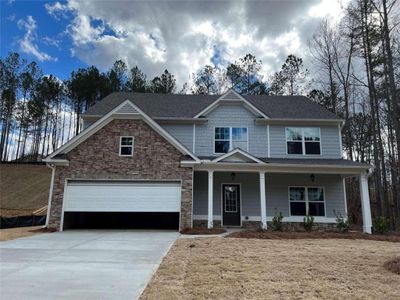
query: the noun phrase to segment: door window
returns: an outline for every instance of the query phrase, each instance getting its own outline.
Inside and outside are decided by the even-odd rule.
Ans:
[[[225,200],[225,212],[227,212],[234,213],[238,211],[238,190],[237,186],[225,186],[224,190],[225,196],[224,194]]]

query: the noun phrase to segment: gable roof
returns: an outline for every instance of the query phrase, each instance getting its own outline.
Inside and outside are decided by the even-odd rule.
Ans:
[[[136,93],[134,92],[117,92],[109,95],[88,109],[85,115],[103,116],[127,99],[131,100],[135,104],[145,113],[152,118],[193,118],[198,114],[220,98],[222,95],[191,95],[169,94]],[[245,99],[253,106],[271,119],[301,119],[314,120],[318,119],[335,120],[341,119],[336,115],[304,96],[278,96],[256,95],[240,95]]]
[[[249,162],[261,164],[264,164],[264,162],[247,152],[238,148],[236,148],[231,151],[225,154],[215,158],[210,161],[213,162]]]
[[[241,104],[256,115],[256,116],[260,116],[266,119],[270,118],[267,116],[260,110],[242,96],[236,92],[232,90],[230,90],[208,106],[198,113],[196,115],[194,118],[199,118],[206,115],[215,109],[221,104],[226,103],[239,103]]]
[[[187,155],[197,162],[198,158],[157,123],[147,115],[137,106],[127,99],[106,114],[89,127],[63,145],[43,160],[46,162],[55,162],[61,159],[60,155],[68,152],[90,137],[114,119],[114,116],[129,115],[139,117],[153,129],[183,154]],[[63,157],[61,160],[66,160]]]

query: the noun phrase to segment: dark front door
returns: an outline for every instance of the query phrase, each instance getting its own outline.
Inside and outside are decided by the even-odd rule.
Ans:
[[[223,226],[240,226],[241,224],[240,217],[241,219],[240,206],[240,185],[236,184],[222,184],[223,202]]]

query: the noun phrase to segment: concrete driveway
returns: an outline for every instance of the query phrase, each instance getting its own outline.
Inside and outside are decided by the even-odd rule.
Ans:
[[[0,243],[0,299],[137,299],[159,265],[162,259],[178,236],[178,232],[164,231],[128,231],[80,230],[57,233],[41,234],[34,236]]]

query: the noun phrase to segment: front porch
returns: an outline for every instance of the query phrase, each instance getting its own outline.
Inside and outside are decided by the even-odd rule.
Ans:
[[[193,187],[193,227],[205,226],[209,228],[216,227],[247,227],[267,229],[275,214],[280,212],[284,215],[283,223],[291,227],[302,226],[304,215],[308,213],[314,216],[314,221],[317,227],[334,227],[336,222],[335,213],[347,217],[347,209],[344,179],[349,174],[310,173],[283,173],[259,171],[242,171],[238,168],[234,170],[202,170],[194,172]],[[371,233],[372,226],[369,201],[367,174],[360,174],[360,185],[364,223],[364,232]]]

